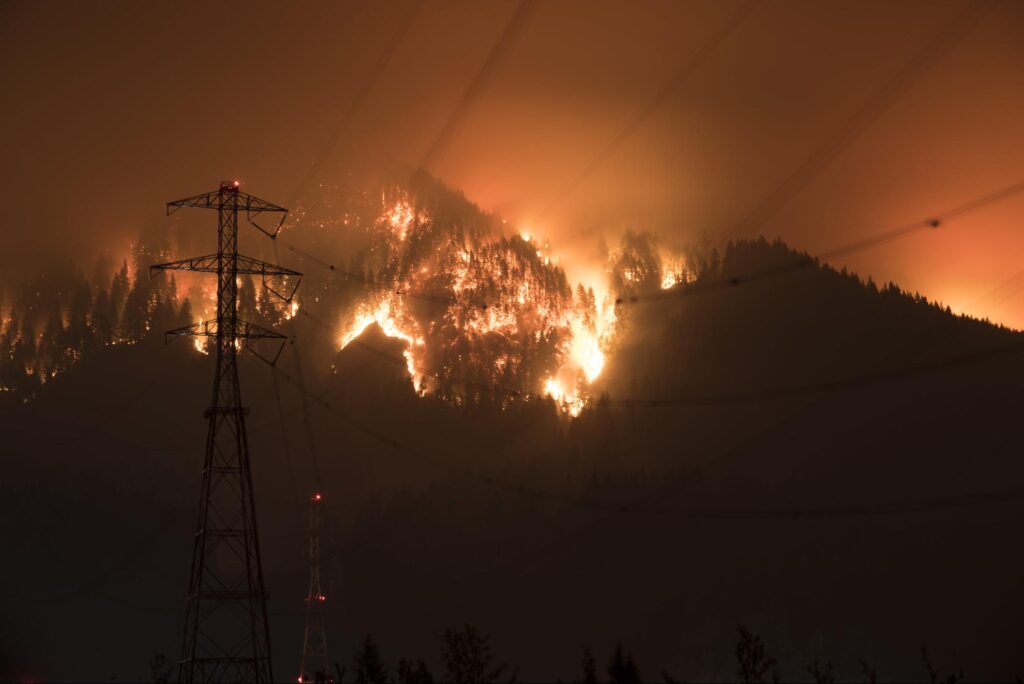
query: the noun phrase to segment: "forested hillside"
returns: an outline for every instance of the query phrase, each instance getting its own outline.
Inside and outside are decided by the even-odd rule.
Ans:
[[[478,391],[471,402],[415,390],[401,361],[404,345],[372,324],[346,349],[305,316],[276,318],[295,337],[274,369],[247,355],[242,363],[243,393],[251,406],[250,437],[277,661],[286,673],[299,654],[305,583],[303,503],[317,481],[328,500],[332,650],[345,663],[368,632],[392,658],[424,659],[435,673],[443,670],[422,639],[467,622],[492,635],[494,646],[525,680],[578,677],[581,643],[603,655],[623,640],[650,678],[661,670],[693,680],[733,679],[736,624],[747,624],[764,638],[786,678],[801,678],[815,658],[833,661],[840,679],[858,677],[862,658],[886,678],[921,678],[920,646],[927,645],[938,667],[984,679],[1013,676],[1021,555],[1013,544],[989,549],[980,539],[1013,536],[1019,512],[1014,485],[1023,474],[1014,434],[1024,346],[1020,333],[964,318],[915,296],[822,267],[781,245],[756,241],[732,245],[674,287],[623,288],[617,308],[622,333],[587,407],[573,419],[550,398]],[[25,285],[15,294],[5,337],[5,385],[15,389],[2,414],[6,462],[1,515],[10,559],[6,582],[3,642],[53,679],[108,677],[113,662],[121,679],[144,677],[152,653],[176,653],[211,373],[209,359],[184,342],[162,346],[159,330],[191,322],[184,294],[170,280],[148,279],[140,261],[88,278],[77,275]],[[110,614],[114,631],[97,644],[87,615]],[[902,598],[896,608],[870,588],[883,585]],[[101,492],[105,507],[85,507]],[[325,315],[309,297],[301,305]]]

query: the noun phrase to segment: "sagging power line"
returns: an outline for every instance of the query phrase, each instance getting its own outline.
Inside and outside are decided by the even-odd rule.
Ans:
[[[447,463],[385,433],[347,414],[322,397],[318,396],[286,373],[275,369],[287,381],[325,410],[396,453],[421,463],[434,466],[487,487],[509,492],[518,496],[603,513],[661,516],[685,519],[715,521],[740,521],[763,520],[790,521],[894,515],[928,512],[956,508],[990,505],[1024,500],[1024,488],[1011,488],[959,495],[907,499],[871,504],[848,504],[828,506],[786,507],[760,509],[682,508],[619,503],[573,496],[503,479],[471,468]]]
[[[753,403],[849,390],[952,369],[1024,353],[1024,342],[1014,342],[984,350],[968,352],[933,361],[908,365],[845,377],[800,384],[761,389],[743,390],[727,393],[699,394],[643,398],[600,398],[599,402],[608,406],[628,408],[653,408],[720,405]],[[413,365],[415,371],[446,383],[491,394],[523,399],[540,399],[546,396],[541,392],[473,381],[436,370]],[[409,370],[409,362],[403,357],[390,354],[356,338],[350,343],[380,359],[405,370]],[[333,333],[340,334],[340,330],[325,323],[307,312],[301,312],[307,319]]]
[[[631,304],[698,295],[712,291],[716,291],[780,276],[813,266],[822,260],[856,253],[906,237],[917,232],[941,228],[950,220],[1024,192],[1024,180],[969,201],[941,213],[840,246],[811,256],[801,257],[790,263],[766,268],[746,274],[731,276],[725,279],[702,283],[698,282],[652,293],[631,295],[618,298],[616,304]]]
[[[969,3],[966,9],[951,21],[919,51],[890,79],[884,83],[842,127],[831,136],[781,183],[778,187],[757,204],[724,236],[724,240],[757,231],[781,209],[884,114],[947,53],[964,38],[995,5],[995,0],[983,2]]]
[[[551,214],[603,165],[608,162],[627,140],[635,134],[656,112],[660,110],[735,32],[761,0],[746,0],[727,19],[693,54],[636,114],[629,121],[624,127],[612,137],[576,175],[563,185],[561,189],[539,212],[538,220]]]

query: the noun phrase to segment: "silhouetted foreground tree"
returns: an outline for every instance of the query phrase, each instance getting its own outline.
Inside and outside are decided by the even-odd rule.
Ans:
[[[399,663],[397,671],[397,684],[433,684],[434,679],[423,660],[419,660],[414,663],[408,660],[402,659]]]
[[[506,663],[495,664],[489,637],[467,623],[460,629],[446,628],[443,637],[441,659],[445,669],[443,678],[436,680],[423,659],[400,659],[395,679],[390,676],[379,649],[371,635],[367,635],[360,644],[353,658],[354,684],[432,684],[436,681],[445,684],[490,684],[500,681],[510,668]],[[736,649],[738,679],[748,684],[781,681],[777,660],[768,654],[764,642],[744,625],[738,625],[738,638]],[[622,643],[617,643],[606,665],[607,684],[641,684],[644,680],[633,656]],[[834,684],[837,680],[832,662],[817,659],[805,669],[816,684]],[[573,684],[598,684],[597,663],[592,651],[588,646],[582,646],[581,677]],[[958,684],[964,680],[963,669],[942,679],[932,663],[927,648],[921,648],[921,656],[931,684]],[[171,678],[171,665],[165,655],[161,653],[152,657],[149,662],[152,681],[156,684],[165,684]],[[336,677],[332,680],[326,672],[316,672],[315,683],[332,682],[343,684],[346,680],[347,669],[336,664]],[[878,682],[877,671],[861,659],[859,672],[868,684]],[[675,684],[681,681],[663,669],[661,677],[666,684]],[[513,671],[506,681],[514,682],[517,674]]]
[[[642,679],[637,666],[631,654],[625,651],[625,650],[620,642],[616,647],[610,660],[607,667],[607,671],[610,684],[640,684]]]
[[[390,681],[387,670],[383,663],[379,650],[371,636],[367,635],[354,656],[353,668],[356,684],[389,684]]]
[[[583,646],[582,663],[582,678],[578,684],[597,684],[596,662],[593,656],[591,649],[587,646]]]
[[[444,645],[441,658],[445,668],[444,681],[454,684],[482,684],[498,681],[508,668],[505,663],[494,665],[494,657],[491,651],[489,635],[484,635],[468,624],[460,630],[446,629],[444,636]],[[509,681],[514,681],[515,676],[514,672]]]
[[[944,684],[956,684],[964,680],[964,673],[962,669],[957,673],[951,674],[944,678],[940,678],[937,671],[931,661],[927,647],[922,647],[921,652],[923,662],[931,684],[938,684],[941,682]]]
[[[760,637],[752,634],[745,625],[738,625],[739,639],[736,646],[736,656],[738,664],[737,675],[746,684],[765,682],[769,679],[773,682],[781,681],[776,659],[767,654],[765,646]]]
[[[166,684],[170,681],[171,671],[171,666],[165,654],[160,652],[152,657],[149,664],[152,682],[155,684]]]
[[[817,658],[812,665],[808,666],[807,670],[817,684],[835,684],[835,678],[832,663],[827,661],[823,666]]]

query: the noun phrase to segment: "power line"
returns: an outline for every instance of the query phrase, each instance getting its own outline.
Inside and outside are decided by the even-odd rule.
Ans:
[[[423,0],[412,0],[388,43],[347,108],[342,115],[336,129],[297,186],[285,206],[293,206],[302,196],[307,186],[316,178],[324,164],[329,160],[338,144],[347,132],[357,114],[362,107],[394,56],[395,53],[413,24],[422,4]]]
[[[843,127],[834,134],[793,172],[779,186],[752,209],[725,237],[730,238],[738,234],[756,231],[796,195],[834,159],[844,151],[866,130],[887,111],[994,7],[994,2],[971,2],[965,11],[946,26],[868,100]]]
[[[522,0],[480,68],[415,170],[414,174],[427,169],[443,152],[449,140],[463,120],[470,107],[486,86],[498,63],[520,31],[534,4],[534,0]],[[338,129],[317,161],[301,182],[294,196],[298,196],[302,189],[312,178],[347,129],[368,94],[390,60],[402,37],[409,29],[422,1],[418,0],[410,8],[389,46],[382,54],[375,67],[343,117]],[[453,303],[459,301],[455,298],[410,291],[342,269],[282,239],[278,235],[273,238],[292,251],[329,270],[370,286],[393,292],[401,296],[406,296],[437,303]],[[469,302],[475,306],[487,307],[485,302]]]
[[[750,403],[853,389],[960,367],[1024,352],[1024,340],[986,350],[970,352],[940,360],[910,365],[892,369],[864,373],[844,379],[775,388],[730,393],[635,399],[608,400],[609,405],[637,408],[653,408],[687,406],[703,406],[723,404]]]
[[[629,138],[656,113],[711,56],[733,33],[759,2],[759,0],[746,0],[733,12],[722,26],[718,28],[657,92],[651,100],[614,136],[603,147],[577,175],[566,184],[562,188],[541,210],[540,216],[546,216],[576,191],[579,187],[614,155],[622,145]]]
[[[1024,180],[976,198],[941,213],[834,248],[784,264],[721,280],[676,287],[654,293],[623,296],[616,299],[615,305],[633,304],[683,296],[691,296],[730,288],[743,284],[780,276],[812,266],[818,261],[847,255],[876,247],[908,236],[922,230],[934,230],[943,226],[946,222],[1000,201],[1007,199],[1024,191]],[[486,302],[408,290],[343,269],[294,245],[278,236],[275,240],[291,251],[334,273],[372,287],[403,296],[439,304],[463,304],[487,309]]]
[[[500,36],[442,128],[424,155],[414,172],[427,171],[446,150],[447,145],[472,105],[478,98],[492,77],[497,65],[521,30],[534,5],[534,0],[522,0],[509,20]]]
[[[536,394],[527,390],[510,388],[453,376],[434,369],[413,365],[412,368],[418,373],[444,382],[490,393],[503,394],[514,397],[527,398]],[[358,339],[351,340],[350,344],[357,347],[386,362],[391,363],[405,370],[409,369],[410,365],[405,358],[388,353]],[[337,335],[341,335],[342,331],[338,328],[324,322],[306,310],[300,309],[299,313],[322,328]]]
[[[861,374],[854,376],[803,384],[716,394],[697,394],[650,398],[600,399],[601,403],[610,406],[629,408],[654,408],[752,403],[847,390],[936,372],[1021,353],[1024,349],[1024,340],[988,349],[969,352],[934,361],[908,365]],[[432,369],[412,366],[417,372],[451,384],[524,399],[541,396],[536,392],[477,382],[442,373]],[[407,370],[409,366],[405,358],[390,354],[357,339],[350,343],[385,361]],[[328,330],[339,331],[306,312],[307,318]]]
[[[939,214],[892,229],[820,253],[814,256],[806,256],[789,263],[763,269],[743,275],[732,276],[725,279],[677,287],[655,293],[624,296],[617,299],[616,304],[631,304],[706,293],[779,276],[815,265],[818,261],[859,252],[905,237],[922,230],[938,229],[948,221],[1015,195],[1024,191],[1024,180],[996,191],[971,200]]]
[[[476,470],[443,462],[345,413],[326,400],[314,394],[300,382],[275,367],[275,371],[327,411],[347,422],[363,433],[398,453],[423,463],[436,466],[482,485],[510,492],[522,497],[545,501],[571,507],[606,513],[665,516],[684,519],[729,521],[826,519],[891,515],[926,512],[954,508],[961,508],[1024,500],[1024,488],[1013,488],[968,494],[898,500],[873,504],[850,504],[826,506],[789,507],[761,509],[687,508],[628,504],[576,497],[498,478]]]
[[[341,268],[332,263],[310,253],[279,237],[274,238],[275,243],[279,243],[294,253],[309,260],[327,270],[333,273],[358,282],[369,287],[376,288],[399,296],[412,298],[438,304],[463,304],[486,309],[488,305],[484,302],[411,290],[373,279]]]
[[[1018,293],[1024,286],[1024,268],[1014,274],[986,293],[972,302],[969,308],[972,309],[981,303],[996,297],[984,310],[981,315],[987,316],[990,312],[1004,304]]]

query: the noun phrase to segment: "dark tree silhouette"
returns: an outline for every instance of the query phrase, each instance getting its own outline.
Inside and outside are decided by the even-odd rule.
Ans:
[[[611,684],[639,684],[642,680],[637,666],[631,655],[625,650],[620,642],[616,647],[610,660],[607,667],[607,673]]]
[[[356,684],[389,684],[389,676],[381,658],[379,650],[371,636],[367,635],[354,656],[353,669]]]
[[[122,339],[123,333],[121,326],[123,312],[130,287],[127,263],[126,259],[113,278],[108,297],[109,308],[107,316],[113,330],[115,339]]]
[[[460,630],[449,628],[444,632],[444,644],[441,657],[445,668],[445,681],[454,684],[482,684],[498,681],[508,668],[505,663],[494,665],[494,657],[491,651],[489,635],[480,634],[475,628],[467,624]],[[510,681],[514,681],[514,674]]]
[[[171,665],[164,653],[158,653],[151,658],[149,664],[151,679],[154,684],[167,684],[170,680],[172,670]]]
[[[921,647],[921,653],[922,659],[931,684],[939,684],[940,681],[944,684],[956,684],[964,680],[964,673],[962,669],[957,673],[951,674],[944,678],[940,678],[937,671],[931,661],[927,647]]]
[[[860,663],[862,676],[868,684],[877,684],[877,670],[874,668],[869,666],[865,661],[861,660]]]
[[[811,665],[807,667],[807,670],[817,684],[835,684],[835,677],[832,662],[826,662],[823,666],[817,658]]]
[[[781,680],[777,667],[777,662],[775,658],[768,655],[765,647],[760,637],[752,634],[745,625],[738,625],[739,639],[736,646],[736,656],[738,664],[737,675],[746,684],[765,682],[769,679],[774,682]]]
[[[110,312],[111,308],[108,294],[106,288],[100,288],[97,291],[90,317],[90,325],[95,339],[98,346],[106,345],[110,343],[113,337],[113,325],[110,319]]]
[[[582,678],[578,684],[597,684],[596,663],[591,650],[588,646],[582,646]]]
[[[414,661],[403,659],[398,663],[397,676],[397,684],[433,684],[433,677],[423,660]]]

